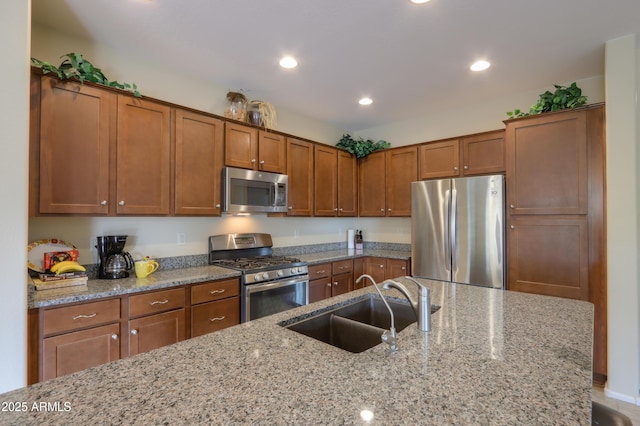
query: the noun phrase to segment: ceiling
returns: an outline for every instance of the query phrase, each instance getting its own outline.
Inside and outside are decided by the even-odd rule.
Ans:
[[[535,90],[603,74],[604,44],[608,40],[640,31],[640,0],[547,0],[525,1],[503,0],[434,0],[422,5],[414,5],[405,0],[231,0],[221,1],[199,0],[32,0],[33,21],[68,34],[85,38],[206,81],[219,88],[244,91],[248,98],[270,101],[277,109],[281,107],[353,131],[416,118],[436,110],[453,109],[462,104],[481,104],[486,98],[502,98],[512,92]],[[285,53],[298,58],[299,66],[291,71],[280,68],[277,62]],[[477,74],[469,70],[470,64],[479,59],[487,59],[493,65],[486,71]],[[371,97],[375,103],[366,107],[358,105],[358,98]],[[137,82],[144,95],[144,82]]]

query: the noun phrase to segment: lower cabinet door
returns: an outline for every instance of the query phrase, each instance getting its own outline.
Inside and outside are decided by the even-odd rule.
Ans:
[[[317,279],[309,281],[309,303],[312,303],[323,300],[331,296],[331,292],[332,282],[330,277],[323,278]]]
[[[402,277],[409,275],[409,269],[407,260],[397,259],[386,259],[385,279],[390,279]]]
[[[332,296],[335,296],[349,292],[353,290],[353,273],[348,273],[346,274],[337,275],[332,277]]]
[[[129,355],[132,356],[181,341],[185,339],[185,308],[167,312],[143,317],[129,321]]]
[[[43,348],[42,380],[51,379],[120,359],[121,354],[120,347],[120,324],[110,324],[85,330],[68,333],[43,339]]]
[[[197,305],[191,308],[191,337],[199,336],[232,326],[240,323],[240,300],[238,296]]]

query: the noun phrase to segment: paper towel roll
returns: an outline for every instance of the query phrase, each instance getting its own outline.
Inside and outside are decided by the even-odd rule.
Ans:
[[[355,247],[354,236],[355,238],[355,233],[354,229],[348,229],[347,232],[347,248],[350,249],[354,249]]]

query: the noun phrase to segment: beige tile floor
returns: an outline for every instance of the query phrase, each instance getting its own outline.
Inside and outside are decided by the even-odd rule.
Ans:
[[[640,426],[640,406],[639,406],[612,398],[607,397],[604,393],[604,388],[599,386],[593,386],[592,395],[592,399],[618,411],[628,416],[635,426]]]

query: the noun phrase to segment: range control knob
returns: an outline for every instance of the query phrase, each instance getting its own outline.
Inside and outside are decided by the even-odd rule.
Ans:
[[[255,274],[254,277],[254,281],[258,281],[260,280],[260,276],[259,274]]]
[[[262,276],[264,279],[268,279],[269,278],[269,274],[266,272],[262,274]]]
[[[277,273],[278,276],[283,276],[284,274],[285,273],[281,270],[278,270]]]
[[[296,272],[296,268],[291,268],[291,273],[295,274]]]

